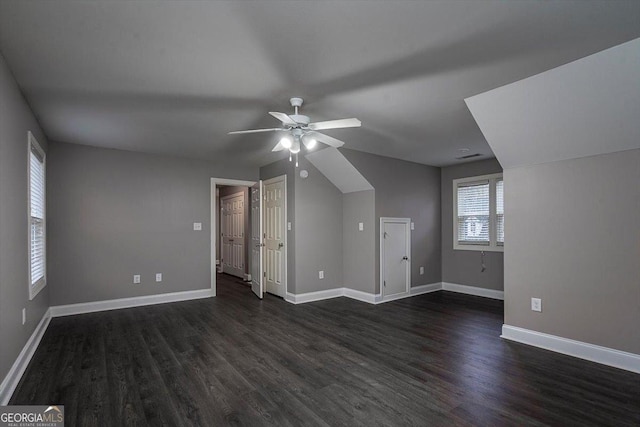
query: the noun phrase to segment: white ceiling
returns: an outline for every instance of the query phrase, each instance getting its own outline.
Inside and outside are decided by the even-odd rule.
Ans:
[[[330,147],[325,149],[315,151],[305,156],[315,167],[343,193],[350,193],[375,189],[366,179],[346,158],[338,149]]]
[[[502,1],[200,1],[40,1],[0,0],[0,49],[50,140],[164,154],[263,165],[286,155],[269,151],[276,143],[276,134],[226,135],[231,130],[278,126],[267,110],[289,112],[288,99],[293,96],[305,97],[303,111],[315,121],[345,117],[361,118],[363,128],[326,131],[354,149],[437,166],[455,164],[461,147],[492,157],[490,148],[464,103],[465,98],[499,87],[635,38],[640,37],[640,1]]]
[[[640,38],[528,78],[467,99],[467,104],[504,169],[640,148]]]

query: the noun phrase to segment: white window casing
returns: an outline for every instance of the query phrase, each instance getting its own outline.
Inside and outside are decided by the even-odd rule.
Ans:
[[[46,155],[31,132],[28,132],[28,204],[29,226],[29,299],[32,300],[46,285]]]
[[[453,246],[455,250],[498,251],[503,251],[504,241],[504,187],[502,174],[493,174],[457,179],[453,180]]]

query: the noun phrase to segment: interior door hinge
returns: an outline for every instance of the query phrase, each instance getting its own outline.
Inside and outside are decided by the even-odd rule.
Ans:
[[[266,277],[266,272],[267,271],[263,272],[263,277],[267,278]]]
[[[386,286],[386,281],[383,281],[383,286],[387,287]]]

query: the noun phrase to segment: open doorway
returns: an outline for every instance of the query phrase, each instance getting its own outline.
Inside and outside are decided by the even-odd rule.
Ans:
[[[286,260],[287,241],[286,224],[286,175],[265,181],[259,182],[211,178],[211,286],[215,297],[217,293],[217,274],[222,273],[244,281],[251,285],[252,291],[262,299],[263,291],[285,298],[286,294],[287,269]]]

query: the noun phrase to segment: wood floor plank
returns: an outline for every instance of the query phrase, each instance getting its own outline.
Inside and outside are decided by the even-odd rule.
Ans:
[[[287,426],[312,425],[329,426],[416,425],[443,426],[557,426],[640,426],[640,375],[500,339],[504,308],[500,301],[442,291],[374,306],[344,297],[295,306],[269,294],[259,301],[245,283],[229,276],[218,276],[218,296],[214,298],[88,314],[53,319],[12,398],[10,404],[65,404],[67,426],[115,425],[183,426],[256,425]]]

